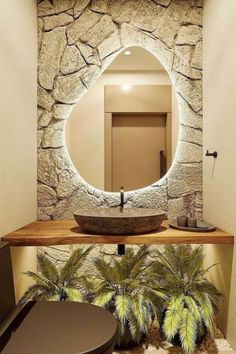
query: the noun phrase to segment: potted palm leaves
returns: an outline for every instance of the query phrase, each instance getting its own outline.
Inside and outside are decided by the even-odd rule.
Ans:
[[[81,270],[86,262],[86,260],[92,248],[91,246],[85,249],[81,248],[74,250],[69,258],[64,265],[59,270],[54,263],[50,261],[48,257],[43,254],[38,254],[38,266],[39,274],[29,271],[25,274],[33,279],[36,282],[31,286],[28,289],[21,300],[22,305],[23,304],[31,300],[43,300],[66,301],[64,300],[72,301],[76,301],[80,302],[85,300],[87,284],[87,280]]]
[[[117,346],[121,348],[128,347],[138,344],[147,333],[150,326],[154,318],[156,318],[161,307],[162,299],[166,296],[158,288],[150,283],[148,275],[148,269],[150,265],[150,257],[149,259],[150,249],[148,246],[143,246],[136,252],[130,248],[126,249],[126,254],[119,260],[114,260],[111,262],[107,262],[100,257],[94,258],[93,262],[95,270],[94,283],[94,304],[104,307],[111,311],[117,320],[118,324],[118,331]]]
[[[164,253],[157,251],[158,260],[152,266],[155,278],[163,289],[166,295],[166,300],[163,308],[161,326],[162,331],[168,340],[176,345],[181,345],[186,354],[190,354],[194,352],[197,343],[201,341],[206,332],[213,336],[213,327],[214,311],[217,309],[216,304],[221,295],[212,283],[209,282],[205,277],[209,269],[203,269],[203,257],[202,246],[193,249],[188,245],[170,245],[165,246]]]

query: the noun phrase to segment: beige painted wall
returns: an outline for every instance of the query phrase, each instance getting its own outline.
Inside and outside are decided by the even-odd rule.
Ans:
[[[162,85],[167,85],[172,84],[168,75],[165,71],[157,71],[155,72],[129,72],[123,73],[109,72],[105,72],[81,99],[77,106],[75,107],[67,124],[66,135],[67,143],[70,155],[75,166],[78,170],[83,178],[92,185],[100,189],[104,189],[104,85],[118,85],[128,83],[132,85],[147,85],[151,84]],[[172,118],[178,120],[178,112],[175,94],[173,94],[172,101],[173,99],[174,112]],[[175,128],[175,134],[173,138],[173,149],[175,149],[178,134]]]
[[[37,119],[36,108],[37,104],[36,89],[37,49],[37,5],[35,0],[20,1],[15,0],[2,1],[0,16],[0,93],[1,100],[0,109],[0,236],[25,225],[36,219],[36,182],[37,178],[36,153],[36,125]],[[35,269],[35,250],[25,249],[18,249],[13,251],[14,276],[17,296],[24,290],[25,281],[20,272],[30,268]]]
[[[223,229],[234,234],[236,233],[236,165],[235,161],[236,141],[235,135],[236,131],[236,91],[235,87],[236,77],[236,0],[204,0],[204,47],[203,51],[204,73],[204,150],[217,150],[219,155],[215,161],[211,158],[204,157],[204,218],[208,221]],[[236,264],[234,259],[232,271],[230,296],[229,294],[232,256],[234,247],[224,246],[208,246],[206,250],[208,264],[218,260],[222,264],[215,269],[212,276],[218,286],[224,291],[227,298],[222,318],[222,322],[228,339],[236,349]],[[227,319],[227,305],[229,301],[229,311]]]

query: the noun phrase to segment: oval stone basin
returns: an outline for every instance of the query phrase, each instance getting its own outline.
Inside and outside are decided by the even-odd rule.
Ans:
[[[166,213],[157,209],[139,208],[115,208],[108,208],[88,210],[78,210],[74,215],[75,219],[81,228],[85,231],[98,234],[113,235],[138,234],[150,232],[158,229],[163,221]]]

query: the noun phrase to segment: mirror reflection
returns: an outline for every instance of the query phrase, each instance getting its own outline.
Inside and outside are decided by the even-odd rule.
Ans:
[[[135,190],[149,185],[158,181],[168,170],[174,158],[178,135],[178,112],[175,92],[168,74],[162,65],[151,53],[139,47],[132,47],[119,54],[96,82],[81,99],[72,112],[66,128],[66,137],[68,150],[72,160],[79,173],[88,183],[97,188],[108,191],[119,191],[121,186],[125,186],[125,190]]]

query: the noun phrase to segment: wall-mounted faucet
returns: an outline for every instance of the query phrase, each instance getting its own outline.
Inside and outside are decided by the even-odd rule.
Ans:
[[[210,156],[216,158],[217,158],[218,154],[217,151],[213,151],[211,154],[207,149],[207,151],[205,155],[206,156]]]

